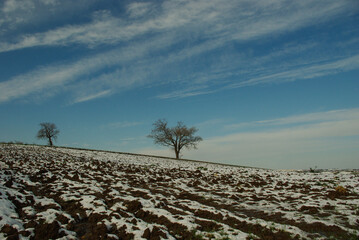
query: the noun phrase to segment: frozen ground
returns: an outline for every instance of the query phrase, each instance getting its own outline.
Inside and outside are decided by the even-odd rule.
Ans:
[[[38,146],[0,145],[0,239],[170,239],[359,239],[359,172],[342,171],[314,173],[295,171],[281,171],[223,166],[214,164],[174,160],[114,153],[43,147]]]

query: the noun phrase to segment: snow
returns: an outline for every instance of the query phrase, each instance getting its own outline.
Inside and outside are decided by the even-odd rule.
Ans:
[[[38,224],[59,222],[60,226],[59,232],[65,234],[58,239],[79,239],[85,234],[75,227],[87,219],[95,218],[93,225],[105,224],[108,238],[121,239],[113,226],[127,234],[133,234],[134,239],[142,239],[145,231],[158,231],[168,239],[176,239],[178,234],[191,233],[198,235],[205,239],[217,238],[242,239],[255,236],[261,238],[265,232],[275,238],[284,232],[287,238],[293,238],[297,235],[303,239],[322,238],[331,238],[333,233],[339,240],[359,235],[359,173],[352,171],[328,171],[317,173],[291,170],[286,171],[228,166],[215,164],[118,153],[32,146],[14,145],[0,145],[0,230],[7,224],[21,231],[26,231],[30,234],[19,235],[20,239],[27,239],[34,234],[34,227],[25,225],[32,219]],[[336,195],[335,190],[337,186],[342,186],[348,191],[346,195]],[[337,227],[338,233],[329,232],[331,226]],[[206,223],[215,230],[210,231],[205,227]],[[0,238],[6,238],[6,233],[0,233]],[[182,228],[180,232],[176,232],[175,226]],[[325,229],[315,229],[318,224]],[[22,204],[21,210],[15,206]]]
[[[23,229],[23,225],[21,221],[19,221],[19,217],[15,210],[15,206],[12,203],[7,197],[9,193],[8,191],[4,190],[2,186],[0,186],[1,187],[0,192],[1,193],[0,200],[0,217],[1,215],[0,226],[1,226],[8,224],[16,228],[17,229]]]

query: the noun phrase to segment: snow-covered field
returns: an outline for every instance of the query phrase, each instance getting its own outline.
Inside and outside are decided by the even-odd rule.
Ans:
[[[0,144],[0,239],[160,239],[359,239],[359,172],[342,171],[314,173],[295,171],[283,171],[223,166],[214,164],[114,153],[34,146]]]

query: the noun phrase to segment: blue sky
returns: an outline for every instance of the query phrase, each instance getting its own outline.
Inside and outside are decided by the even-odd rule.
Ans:
[[[166,118],[172,126],[178,121],[200,128],[198,134],[204,138],[197,150],[183,151],[183,157],[216,162],[270,168],[359,168],[359,3],[355,0],[292,1],[278,0],[198,0],[141,1],[59,0],[6,0],[0,2],[0,141],[17,141],[46,144],[35,138],[40,122],[54,122],[60,130],[57,145],[174,156],[170,150],[154,145],[147,136],[157,118]]]

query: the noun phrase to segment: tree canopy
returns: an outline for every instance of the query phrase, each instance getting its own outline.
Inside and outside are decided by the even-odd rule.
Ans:
[[[48,141],[49,146],[53,146],[53,140],[56,140],[58,135],[60,131],[59,131],[54,123],[50,123],[46,122],[40,124],[41,127],[37,134],[37,138],[40,139],[47,139]]]
[[[159,119],[153,124],[154,128],[153,127],[151,134],[147,136],[154,139],[154,143],[172,148],[175,152],[176,158],[179,159],[180,157],[180,152],[183,148],[192,149],[190,148],[197,149],[197,144],[204,139],[199,136],[193,136],[199,130],[194,127],[189,128],[182,123],[184,122],[178,122],[175,127],[168,127],[168,122],[164,119]]]

